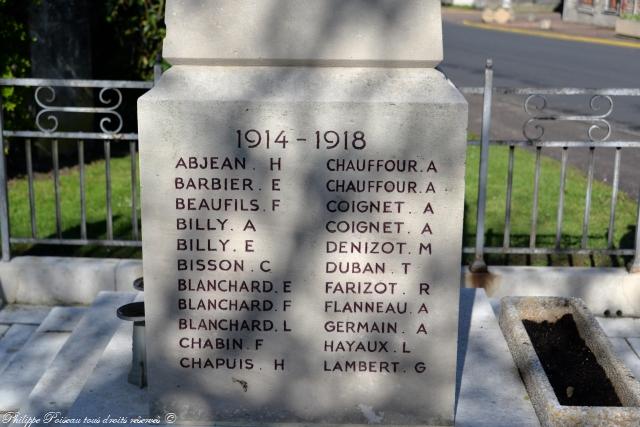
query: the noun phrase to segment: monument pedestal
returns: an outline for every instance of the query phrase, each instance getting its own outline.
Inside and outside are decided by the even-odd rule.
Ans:
[[[459,266],[462,224],[467,103],[457,90],[435,69],[316,68],[296,67],[209,67],[177,66],[168,71],[156,88],[140,100],[139,109],[145,228],[144,244],[147,322],[150,391],[154,412],[176,412],[180,420],[238,421],[266,423],[291,422],[447,425],[453,422]]]
[[[217,1],[209,3],[195,1],[168,2],[165,54],[174,65],[139,102],[143,240],[149,390],[152,416],[172,413],[183,423],[229,423],[237,425],[311,424],[453,425],[456,353],[463,216],[467,102],[434,66],[442,59],[439,4],[424,0],[367,2],[360,0],[332,1]]]

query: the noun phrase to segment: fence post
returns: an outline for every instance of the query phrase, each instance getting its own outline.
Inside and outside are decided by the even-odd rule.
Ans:
[[[474,273],[480,273],[487,272],[487,267],[484,257],[485,233],[485,218],[487,190],[489,149],[491,122],[492,92],[493,90],[493,68],[492,59],[487,59],[485,69],[485,80],[483,98],[483,105],[482,128],[479,171],[477,211],[476,234],[475,258],[470,267],[470,271]]]
[[[10,261],[10,241],[9,216],[8,199],[7,178],[5,152],[4,135],[3,110],[3,103],[2,94],[0,91],[0,229],[1,249],[2,261]]]
[[[635,244],[635,253],[634,257],[632,261],[628,267],[630,273],[640,273],[640,190],[639,192],[638,198],[637,217],[636,223]]]

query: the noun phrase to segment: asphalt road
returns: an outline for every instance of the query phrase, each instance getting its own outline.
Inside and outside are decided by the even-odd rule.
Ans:
[[[570,41],[558,40],[512,33],[507,33],[480,29],[444,22],[443,26],[444,48],[445,59],[439,68],[458,86],[479,86],[483,85],[484,65],[487,58],[492,58],[494,63],[494,86],[532,87],[625,88],[640,88],[640,50],[636,49]],[[624,124],[640,132],[640,98],[634,99],[620,97],[614,106],[614,121]]]
[[[640,87],[640,50],[636,49],[580,42],[558,40],[512,33],[499,32],[469,27],[444,21],[443,27],[444,47],[444,60],[440,68],[459,86],[475,86],[483,84],[483,69],[486,58],[493,58],[495,66],[495,82],[497,86],[554,87]]]
[[[439,68],[458,86],[482,86],[484,81],[484,65],[487,58],[492,58],[494,63],[494,86],[523,87],[640,88],[640,50],[636,49],[560,40],[474,28],[445,21],[443,25],[444,47],[444,60]],[[528,117],[524,112],[522,97],[497,97],[494,101],[492,135],[496,139],[523,139],[522,126]],[[640,97],[616,97],[610,119],[613,130],[610,140],[640,140]],[[640,179],[640,149],[625,149],[621,168],[621,189],[631,195],[638,194]],[[550,140],[588,140],[586,132],[589,126],[583,123],[566,122],[548,125],[544,138]],[[550,110],[561,113],[596,114],[589,106],[589,97],[548,97]],[[613,175],[613,150],[597,150],[596,169],[596,178],[609,183]],[[470,104],[470,131],[480,134],[481,97],[468,97]],[[569,162],[585,171],[588,163],[587,150],[572,149]],[[555,157],[561,156],[558,150],[546,150],[548,155]]]

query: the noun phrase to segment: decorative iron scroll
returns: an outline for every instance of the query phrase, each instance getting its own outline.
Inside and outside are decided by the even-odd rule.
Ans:
[[[606,110],[600,114],[586,115],[566,115],[545,113],[548,103],[545,96],[538,94],[532,94],[527,97],[524,103],[524,107],[525,111],[531,118],[525,121],[522,128],[524,137],[531,141],[540,141],[544,135],[545,129],[541,122],[550,121],[573,121],[591,124],[587,132],[590,141],[595,142],[600,142],[605,141],[611,136],[612,128],[610,123],[607,119],[611,114],[613,110],[613,101],[611,97],[607,95],[596,95],[591,98],[589,104],[591,111],[596,112]]]
[[[59,124],[59,120],[55,113],[78,113],[101,114],[107,116],[100,119],[99,125],[102,132],[109,135],[114,135],[120,132],[123,126],[123,120],[121,115],[116,111],[122,103],[123,98],[120,89],[116,88],[106,87],[101,89],[98,98],[103,107],[69,107],[52,105],[56,98],[56,94],[55,89],[51,86],[39,86],[35,91],[34,97],[36,102],[41,109],[36,116],[35,122],[39,130],[45,133],[52,133],[57,131]],[[115,92],[115,98],[112,96]]]

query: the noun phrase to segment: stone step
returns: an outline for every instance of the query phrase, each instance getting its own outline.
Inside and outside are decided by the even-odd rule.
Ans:
[[[0,373],[4,370],[11,361],[16,352],[18,352],[50,312],[52,307],[44,306],[20,305],[8,305],[0,308]]]
[[[110,292],[106,291],[100,293],[75,328],[31,392],[25,405],[21,406],[20,413],[35,417],[40,419],[46,413],[52,411],[64,416],[79,394],[117,328],[121,325],[122,321],[116,317],[116,310],[119,306],[131,302],[135,297],[135,292]]]
[[[7,327],[7,329],[0,340],[0,372],[4,371],[7,366],[11,361],[14,356],[23,346],[39,326],[35,325],[23,324],[14,324],[12,325],[2,325]]]
[[[132,339],[133,323],[120,320],[120,324],[101,356],[84,387],[67,413],[67,417],[71,419],[82,420],[86,417],[91,418],[109,416],[114,419],[122,417],[129,419],[148,416],[148,405],[147,388],[142,389],[128,382],[128,374],[131,366],[132,356]],[[143,294],[139,293],[135,300],[142,301]],[[137,423],[135,425],[147,425]]]
[[[10,305],[3,307],[0,311],[0,324],[21,324],[40,325],[50,312],[52,308],[51,306],[23,305],[14,304],[16,305]]]
[[[86,310],[84,307],[54,307],[21,348],[13,356],[5,368],[0,374],[0,411],[17,411],[25,402],[29,394],[58,352]]]

